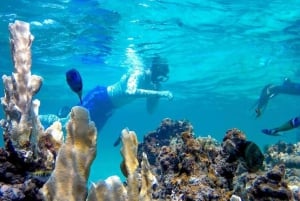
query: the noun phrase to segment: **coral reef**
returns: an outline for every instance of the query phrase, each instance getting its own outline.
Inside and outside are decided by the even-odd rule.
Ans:
[[[201,137],[195,138],[192,127],[188,121],[173,121],[169,119],[164,119],[156,132],[151,132],[144,137],[144,141],[139,146],[140,150],[149,150],[155,159],[152,164],[155,175],[158,175],[158,183],[160,187],[152,196],[157,200],[259,200],[260,192],[266,196],[260,200],[292,200],[293,195],[295,200],[299,200],[296,195],[296,191],[292,192],[283,176],[284,170],[283,166],[266,171],[263,166],[264,156],[256,144],[250,141],[247,141],[246,136],[241,130],[234,128],[227,131],[221,144],[209,137],[205,138]],[[170,131],[181,131],[181,133],[172,133],[168,136],[158,137],[160,131],[165,128],[166,122]],[[163,146],[157,146],[157,144],[163,144]],[[158,140],[162,138],[162,143]],[[267,193],[271,190],[272,193]]]
[[[17,21],[9,25],[11,36],[10,40],[14,64],[14,71],[11,76],[3,76],[4,88],[4,96],[1,100],[5,114],[5,118],[1,120],[5,145],[0,151],[0,200],[14,200],[18,201],[33,200],[44,200],[113,201],[117,200],[124,201],[162,201],[212,201],[216,200],[221,201],[287,200],[300,201],[299,181],[300,171],[300,144],[288,144],[282,141],[268,147],[263,155],[260,149],[254,142],[248,141],[245,133],[237,128],[233,128],[226,131],[221,143],[211,137],[196,137],[191,123],[185,120],[176,121],[169,118],[163,119],[158,128],[145,135],[143,141],[139,143],[134,132],[124,128],[121,133],[122,148],[121,153],[123,158],[120,167],[126,179],[122,181],[118,176],[110,176],[106,180],[93,183],[88,190],[87,183],[91,165],[96,155],[97,132],[87,110],[79,106],[73,107],[70,114],[71,118],[67,124],[67,135],[65,140],[61,123],[55,122],[46,128],[42,125],[38,115],[39,101],[32,98],[41,89],[42,78],[31,74],[31,54],[30,49],[33,39],[27,22]]]

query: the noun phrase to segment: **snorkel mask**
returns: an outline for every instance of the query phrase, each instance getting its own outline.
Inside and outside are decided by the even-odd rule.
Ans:
[[[153,83],[164,82],[166,82],[169,78],[168,74],[169,72],[169,68],[167,62],[166,64],[166,60],[161,58],[162,57],[156,56],[152,59],[151,74],[151,79]]]

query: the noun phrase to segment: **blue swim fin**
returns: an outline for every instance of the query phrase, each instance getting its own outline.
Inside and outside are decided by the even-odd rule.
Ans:
[[[72,91],[76,93],[78,96],[80,100],[80,101],[82,105],[82,94],[83,84],[82,79],[80,74],[77,70],[73,68],[73,69],[68,70],[66,73],[66,80],[68,84]]]

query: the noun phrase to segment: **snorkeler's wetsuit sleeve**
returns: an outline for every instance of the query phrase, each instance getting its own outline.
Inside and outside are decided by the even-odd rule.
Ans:
[[[164,97],[171,99],[173,98],[173,94],[169,91],[160,91],[150,90],[142,89],[138,89],[135,91],[135,95],[145,97],[149,97],[153,96]]]

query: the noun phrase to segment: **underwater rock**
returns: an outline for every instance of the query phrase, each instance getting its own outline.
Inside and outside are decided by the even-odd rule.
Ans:
[[[143,152],[147,153],[148,159],[151,165],[157,164],[156,163],[156,159],[160,151],[160,148],[165,145],[169,145],[170,141],[175,137],[185,131],[191,130],[192,132],[193,128],[190,122],[184,120],[182,121],[175,121],[169,118],[164,118],[161,122],[160,126],[154,131],[150,132],[144,136],[143,142],[140,143],[138,147],[138,157],[140,161],[142,157],[142,152]]]
[[[246,184],[249,179],[244,177],[252,172],[255,172],[262,168],[264,157],[258,146],[254,143],[246,140],[246,135],[240,130],[236,128],[228,129],[223,139],[222,145],[222,149],[218,158],[217,166],[215,164],[215,168],[219,175],[225,178],[227,185],[230,190],[234,190],[235,193],[239,192],[241,188],[245,188]],[[239,178],[237,177],[241,177],[244,179]]]
[[[282,163],[281,165],[275,166],[272,170],[268,171],[265,175],[259,176],[256,178],[248,190],[248,197],[249,201],[263,201],[268,200],[277,201],[281,200],[281,201],[285,200],[287,201],[292,200],[293,195],[291,190],[288,187],[287,183],[284,179],[285,173],[285,167]]]
[[[161,173],[168,174],[170,171],[171,173],[178,172],[179,168],[179,159],[176,152],[171,149],[171,147],[167,146],[162,146],[162,147],[158,156],[157,159],[159,161],[160,165],[160,170],[163,172]]]
[[[262,168],[264,159],[264,156],[260,149],[254,142],[248,141],[247,142],[245,134],[240,130],[235,128],[227,131],[225,136],[223,140],[222,146],[224,155],[227,155],[227,162],[233,162],[239,159],[240,160],[244,160],[247,170],[251,172],[254,172]]]
[[[270,167],[279,163],[284,163],[287,169],[288,168],[296,168],[300,169],[300,155],[299,157],[300,149],[300,141],[296,144],[287,143],[283,141],[280,141],[275,144],[268,147],[265,152],[266,162]]]
[[[24,164],[22,160],[21,160],[15,155],[10,153],[4,149],[0,147],[0,200],[12,200],[12,201],[16,200],[20,201],[21,200],[29,200],[42,201],[42,196],[39,192],[39,190],[45,182],[43,179],[48,177],[49,175],[38,176],[44,172],[39,173],[35,171],[36,167],[36,164]]]
[[[196,138],[192,130],[192,126],[186,127],[185,124],[180,124],[183,128],[177,128],[176,131],[180,130],[182,133],[170,134],[174,137],[169,142],[160,147],[157,147],[160,151],[158,155],[157,160],[152,167],[158,177],[159,187],[154,196],[159,200],[224,200],[229,200],[231,195],[227,189],[223,178],[217,175],[213,168],[212,164],[216,163],[216,157],[220,150],[220,148],[215,141],[210,138]],[[141,145],[145,145],[142,142]]]
[[[227,160],[228,162],[232,162],[236,160],[240,157],[244,155],[244,151],[246,143],[246,137],[244,133],[241,130],[234,128],[227,131],[226,134],[223,139],[222,145],[222,149],[224,153],[224,155],[228,155]]]

